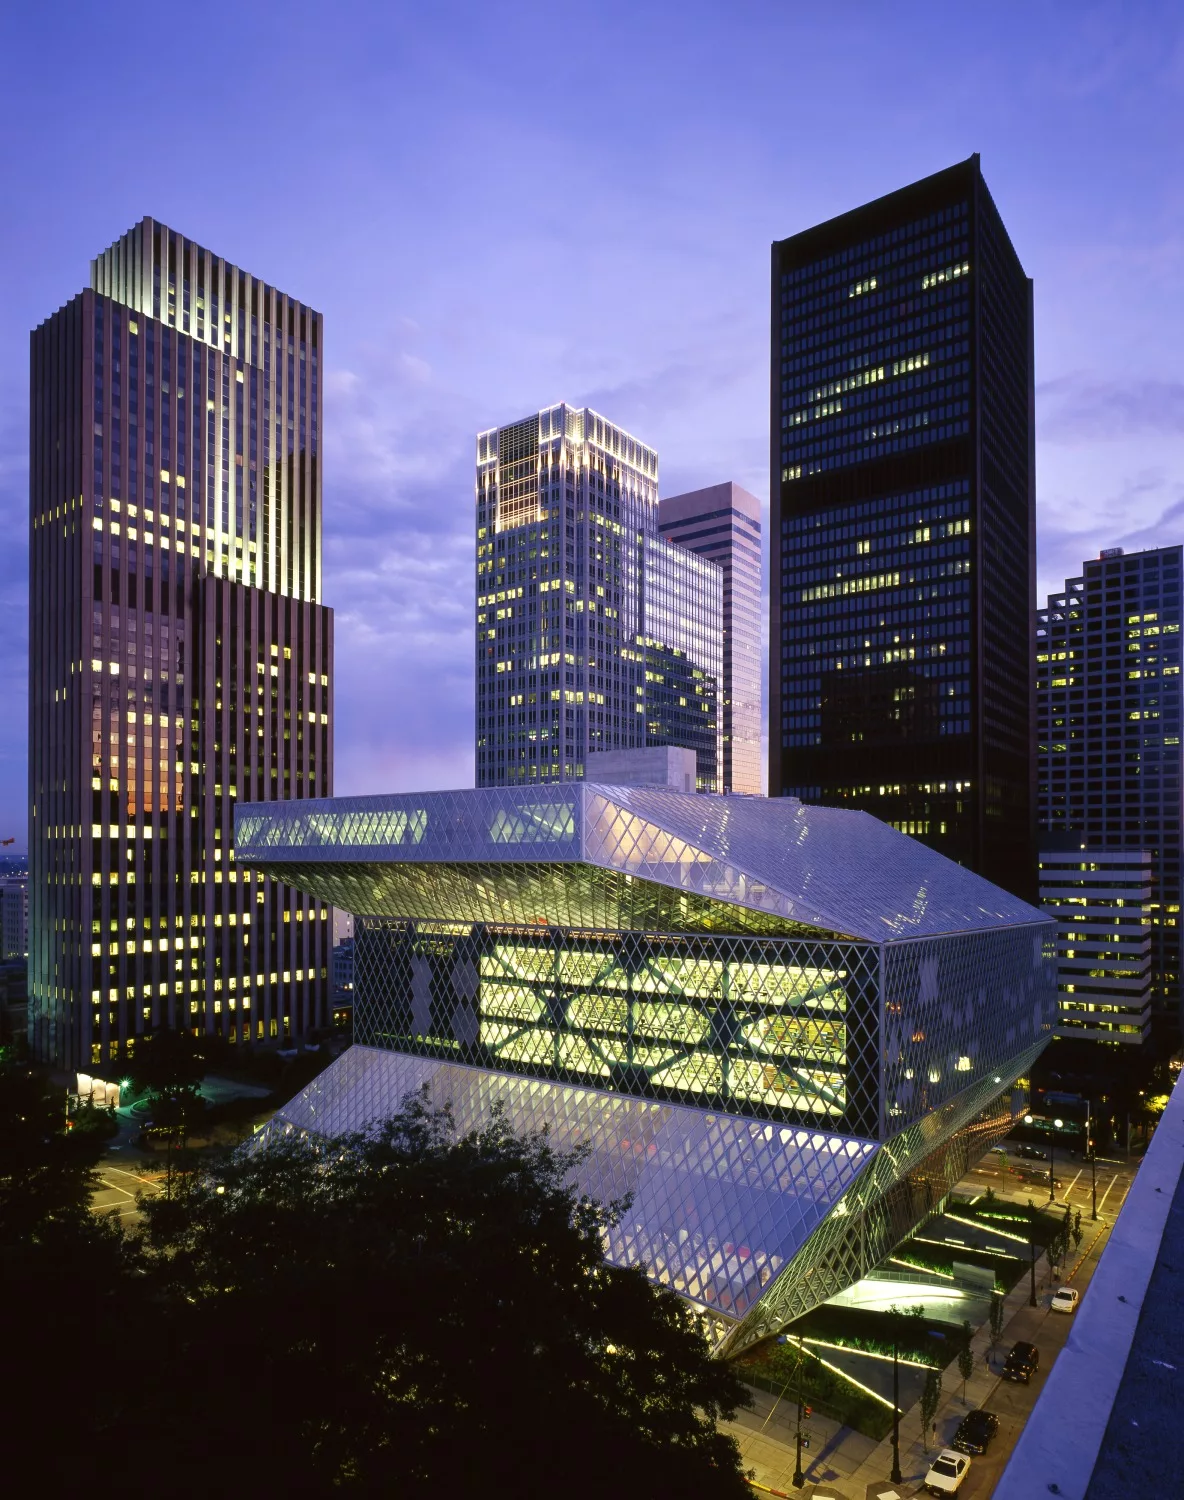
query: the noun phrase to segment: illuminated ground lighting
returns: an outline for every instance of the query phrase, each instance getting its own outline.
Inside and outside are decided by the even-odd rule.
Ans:
[[[811,1350],[812,1357],[835,1375],[888,1409],[893,1411],[893,1403],[882,1396],[874,1390],[815,1352]]]
[[[944,1217],[956,1223],[977,1229],[981,1232],[1007,1238],[1027,1245],[1030,1237],[1016,1234],[1012,1232],[984,1225],[980,1222],[962,1217],[954,1213],[946,1212]]]
[[[876,1360],[892,1362],[894,1356],[824,1340],[804,1336],[800,1341],[807,1346],[827,1348]],[[897,1358],[899,1364],[929,1370],[937,1367],[925,1361],[911,1359],[899,1354]]]

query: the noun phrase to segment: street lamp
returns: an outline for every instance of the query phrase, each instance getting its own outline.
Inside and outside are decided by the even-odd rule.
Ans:
[[[893,1461],[890,1477],[892,1483],[899,1485],[902,1481],[899,1452],[899,1420],[898,1333],[897,1326],[894,1320],[893,1331]]]
[[[801,1471],[801,1367],[804,1357],[801,1347],[801,1334],[798,1334],[797,1341],[797,1466],[794,1470],[794,1490],[799,1490],[806,1482],[806,1478]]]
[[[1032,1308],[1037,1306],[1035,1271],[1036,1255],[1034,1233],[1034,1208],[1029,1198],[1028,1214],[1029,1226],[1030,1270],[1030,1295],[1029,1304]]]
[[[1097,1221],[1098,1217],[1097,1206],[1096,1161],[1096,1146],[1091,1139],[1089,1143],[1090,1155],[1091,1177],[1092,1211],[1091,1216],[1093,1221]]]
[[[1050,1184],[1049,1203],[1055,1202],[1055,1134],[1050,1139]],[[1059,1117],[1052,1122],[1057,1131],[1062,1128],[1063,1122]]]

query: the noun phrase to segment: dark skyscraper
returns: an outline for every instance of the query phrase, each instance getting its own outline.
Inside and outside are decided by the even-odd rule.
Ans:
[[[322,316],[147,218],[91,264],[91,285],[34,331],[31,341],[30,506],[30,1038],[35,1055],[69,1067],[101,1065],[133,1051],[138,1037],[160,1026],[216,1033],[234,1042],[300,1035],[324,1021],[328,994],[329,908],[234,862],[232,837],[235,800],[324,796],[332,790],[332,613],[320,604]]]
[[[1032,291],[981,175],[978,156],[772,246],[770,792],[825,804],[863,808],[1026,898],[1036,899],[1033,808],[1034,762],[1031,644],[1035,600]]]

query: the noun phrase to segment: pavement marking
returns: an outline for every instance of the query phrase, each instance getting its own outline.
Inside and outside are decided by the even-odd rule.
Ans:
[[[99,1179],[108,1190],[123,1194],[127,1198],[134,1202],[135,1195],[116,1184],[110,1182],[104,1177]]]
[[[149,1177],[133,1171],[113,1166],[108,1166],[105,1170],[115,1173],[132,1177],[141,1182],[150,1183],[161,1180],[163,1174],[159,1174]]]
[[[1101,1212],[1104,1206],[1107,1197],[1115,1184],[1119,1179],[1116,1173],[1111,1179],[1098,1205],[1098,1211]]]
[[[1069,1185],[1065,1190],[1063,1196],[1067,1199],[1070,1194],[1083,1174],[1083,1169],[1080,1169],[1077,1174]]]

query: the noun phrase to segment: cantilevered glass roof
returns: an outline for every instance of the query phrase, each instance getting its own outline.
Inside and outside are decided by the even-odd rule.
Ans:
[[[571,784],[544,788],[496,788],[246,805],[236,811],[236,860],[264,867],[287,881],[366,915],[469,921],[565,921],[554,909],[536,910],[543,888],[588,886],[591,872],[611,872],[618,879],[599,882],[599,889],[616,888],[602,919],[610,926],[631,926],[625,888],[630,881],[682,895],[687,927],[791,933],[804,928],[877,942],[1046,922],[1041,912],[866,813],[805,805],[796,800],[696,795],[658,788]],[[509,866],[526,866],[517,883],[529,890],[519,911],[474,868],[514,878]],[[430,908],[413,909],[418,889],[426,902],[433,872],[451,871],[451,907],[440,909],[441,880],[435,878]],[[341,899],[350,866],[360,881],[349,899]],[[569,921],[595,924],[575,901]],[[665,918],[679,931],[678,911]],[[417,878],[402,867],[419,866]],[[718,921],[703,919],[714,907]]]
[[[364,1047],[355,1045],[273,1118],[268,1134],[294,1127],[328,1137],[362,1129],[395,1113],[405,1098],[425,1088],[431,1105],[450,1104],[458,1136],[489,1124],[500,1104],[512,1129],[523,1134],[546,1129],[555,1149],[587,1148],[572,1177],[577,1189],[602,1202],[632,1200],[608,1236],[607,1255],[615,1264],[643,1266],[650,1276],[727,1321],[743,1318],[880,1149],[872,1142],[806,1127],[773,1124]]]

